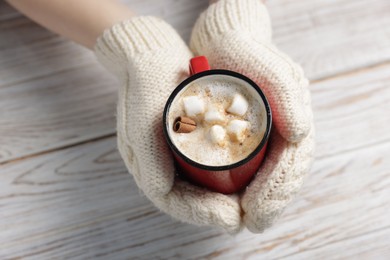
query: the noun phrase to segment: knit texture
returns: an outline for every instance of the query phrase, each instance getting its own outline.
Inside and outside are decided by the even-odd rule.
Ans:
[[[97,58],[106,68],[118,76],[121,84],[119,91],[117,110],[117,126],[118,148],[123,159],[129,171],[133,175],[137,185],[150,200],[161,210],[182,221],[198,225],[210,225],[220,227],[232,234],[237,232],[241,229],[240,208],[237,195],[228,196],[201,188],[175,178],[173,159],[163,136],[162,123],[162,114],[166,101],[173,90],[188,74],[188,65],[192,54],[174,29],[160,19],[152,17],[136,17],[130,20],[119,23],[103,33],[96,42],[95,51]]]
[[[223,0],[210,6],[199,18],[192,33],[191,46],[196,54],[202,54],[207,56],[213,68],[223,68],[238,71],[250,77],[260,84],[270,101],[277,130],[272,132],[267,157],[258,174],[243,194],[226,195],[209,191],[176,178],[173,159],[163,136],[162,125],[162,113],[166,100],[175,87],[188,75],[188,66],[192,53],[172,27],[156,17],[136,17],[118,24],[107,30],[98,39],[95,48],[96,57],[104,66],[118,77],[121,85],[119,90],[117,110],[117,126],[118,148],[126,166],[140,189],[161,210],[181,221],[198,225],[218,226],[231,234],[237,233],[246,225],[249,230],[256,233],[261,232],[274,222],[302,185],[304,176],[308,172],[314,148],[310,94],[307,88],[308,82],[303,75],[302,70],[285,55],[279,52],[271,43],[271,32],[268,14],[264,6],[257,0]]]
[[[220,68],[240,72],[255,81],[262,88],[270,102],[273,114],[273,120],[276,130],[272,132],[269,143],[269,149],[264,163],[246,191],[242,194],[240,203],[243,211],[243,223],[251,232],[260,233],[272,225],[281,214],[286,206],[300,189],[305,176],[309,171],[314,152],[314,126],[307,80],[303,74],[303,70],[286,55],[279,51],[271,42],[271,28],[267,11],[264,5],[258,0],[221,0],[211,6],[200,16],[195,25],[192,33],[190,45],[195,55],[206,55],[212,68]]]
[[[203,48],[208,46],[209,42],[217,36],[234,31],[244,32],[249,34],[258,41],[269,43],[271,40],[272,33],[270,19],[268,12],[265,6],[261,4],[261,0],[249,1],[243,0],[245,1],[230,0],[232,1],[220,1],[210,6],[206,11],[202,13],[194,28],[191,40],[192,47]]]
[[[271,28],[267,11],[264,5],[258,0],[222,0],[210,6],[200,17],[193,28],[190,46],[196,55],[206,55],[213,68],[223,68],[233,70],[245,74],[249,77],[256,80],[263,87],[272,107],[274,115],[274,123],[283,137],[290,141],[295,142],[300,140],[308,134],[310,127],[310,123],[303,107],[303,101],[298,85],[303,75],[302,69],[284,54],[277,50],[270,42]]]

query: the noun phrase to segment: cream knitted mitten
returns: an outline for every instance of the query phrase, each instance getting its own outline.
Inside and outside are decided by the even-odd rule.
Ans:
[[[98,38],[95,48],[95,52],[100,62],[109,70],[118,76],[121,84],[117,109],[117,125],[118,147],[121,155],[129,171],[133,176],[138,186],[151,201],[161,210],[182,221],[199,225],[209,225],[221,227],[231,233],[237,233],[241,227],[240,208],[237,195],[228,196],[201,188],[175,178],[173,159],[163,136],[162,125],[162,115],[165,103],[173,90],[188,74],[188,65],[192,54],[177,33],[167,24],[161,20],[153,17],[136,17],[114,26]]]
[[[270,102],[272,110],[275,129],[271,135],[267,156],[258,174],[241,197],[241,205],[243,212],[243,221],[248,229],[256,233],[261,232],[272,224],[302,185],[304,175],[308,173],[313,156],[314,148],[314,134],[313,119],[307,80],[304,76],[302,69],[274,46],[271,41],[271,28],[268,12],[264,5],[258,0],[222,0],[210,6],[200,17],[193,28],[190,46],[196,55],[206,55],[212,68],[218,68],[227,69],[239,72],[247,76],[260,85]]]
[[[162,114],[165,103],[170,93],[188,74],[188,63],[192,55],[184,43],[173,29],[161,20],[151,17],[137,17],[116,25],[104,33],[96,43],[95,52],[100,62],[108,69],[118,76],[121,84],[118,103],[117,120],[118,147],[127,167],[141,190],[161,210],[182,221],[198,225],[209,225],[221,227],[231,234],[239,232],[244,222],[251,231],[260,232],[271,224],[301,185],[303,176],[308,170],[313,148],[313,130],[302,141],[295,143],[287,142],[275,130],[271,136],[268,155],[259,174],[242,196],[221,194],[198,187],[176,178],[172,157],[162,133]],[[299,141],[309,132],[311,120],[310,96],[306,87],[307,83],[301,72],[288,58],[276,51],[271,45],[266,47],[275,53],[277,59],[273,61],[270,53],[268,68],[256,59],[252,64],[247,59],[247,53],[242,48],[244,35],[258,39],[260,43],[269,41],[270,28],[266,26],[251,26],[253,21],[245,14],[246,24],[238,19],[242,27],[249,28],[247,32],[228,28],[231,40],[224,34],[222,29],[216,34],[209,34],[210,47],[200,44],[203,40],[195,40],[197,32],[212,33],[201,28],[208,27],[210,19],[217,21],[221,18],[208,18],[207,13],[214,8],[228,1],[223,1],[218,5],[214,5],[201,16],[194,30],[192,45],[196,52],[207,55],[213,67],[236,70],[251,77],[261,84],[270,82],[269,86],[278,90],[281,88],[287,92],[277,92],[281,99],[279,108],[280,118],[277,128],[288,140]],[[249,70],[253,63],[265,75],[274,73],[263,82],[257,70]],[[233,15],[243,11],[240,6],[224,9]],[[291,65],[290,71],[283,66],[284,72],[274,70],[283,64],[280,59]],[[266,93],[270,98],[275,117],[275,103],[278,98],[272,98],[273,93]],[[227,50],[234,45],[236,53],[232,58],[221,54],[233,54]],[[241,64],[246,66],[229,67],[229,60],[235,57],[235,64]],[[267,21],[266,16],[260,16],[256,23]],[[257,53],[258,46],[245,46]],[[257,37],[249,36],[252,32],[265,36]],[[283,81],[283,74],[288,74],[288,82]],[[301,112],[294,111],[299,107],[303,107]],[[304,93],[301,97],[297,92]],[[224,41],[220,43],[221,35]],[[250,9],[249,14],[255,9]]]

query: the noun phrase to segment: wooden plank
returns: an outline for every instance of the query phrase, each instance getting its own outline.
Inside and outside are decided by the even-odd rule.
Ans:
[[[42,78],[31,79],[9,87],[5,87],[1,90],[0,101],[0,154],[0,161],[5,161],[10,159],[28,155],[68,145],[71,143],[80,142],[113,133],[115,128],[115,117],[116,87],[112,83],[112,78],[99,67],[86,65],[74,67],[67,70],[57,72]],[[108,76],[95,77],[100,74]]]
[[[389,227],[370,232],[362,236],[353,237],[346,240],[341,240],[337,242],[317,248],[314,248],[310,250],[306,250],[301,253],[286,256],[287,259],[313,259],[317,256],[321,256],[325,259],[374,259],[378,260],[381,259],[385,260],[390,258],[390,246],[388,242],[390,233]]]
[[[318,160],[298,197],[290,206],[275,226],[261,235],[254,235],[246,231],[233,238],[216,229],[205,227],[200,228],[175,221],[155,208],[145,197],[141,197],[133,179],[128,175],[116,150],[115,137],[102,140],[11,163],[1,166],[0,199],[0,259],[33,257],[39,259],[68,258],[84,259],[92,257],[106,259],[140,258],[153,259],[247,259],[291,257],[303,259],[313,256],[336,256],[340,258],[355,257],[362,253],[368,256],[384,256],[389,253],[388,241],[384,238],[390,235],[388,212],[390,205],[390,161],[385,159],[390,156],[390,142]],[[362,243],[372,244],[363,248]],[[342,242],[344,250],[339,250]],[[326,134],[324,129],[319,135]]]
[[[11,18],[2,23],[0,42],[0,103],[0,162],[6,161],[34,154],[113,133],[115,128],[115,112],[116,92],[118,84],[114,78],[95,62],[92,53],[77,45],[62,39],[36,25],[24,18]]]
[[[390,124],[390,90],[389,86],[390,76],[390,64],[386,64],[372,69],[363,70],[349,75],[315,83],[311,86],[312,95],[312,99],[315,121],[315,125],[318,131],[327,131],[317,138],[317,150],[316,157],[321,157],[328,156],[348,151],[378,143],[386,142],[390,140],[390,133],[387,128]]]
[[[12,18],[23,16],[19,13],[5,2],[6,1],[1,1],[0,4],[0,22],[3,22],[4,21],[8,19],[14,19]],[[0,29],[1,27],[1,23],[0,24]]]
[[[117,82],[97,64],[91,52],[52,34],[23,17],[2,1],[0,16],[0,57],[0,95],[1,99],[0,126],[0,163],[42,152],[59,148],[114,133],[114,122],[116,91]],[[388,60],[390,48],[388,26],[390,17],[385,15],[390,3],[385,0],[367,2],[361,1],[293,1],[279,0],[269,2],[269,8],[272,16],[276,42],[278,46],[303,64],[308,76],[312,79],[324,77],[345,71]],[[176,1],[172,0],[160,1],[155,0],[149,1],[134,0],[125,2],[141,14],[149,14],[161,16],[174,25],[185,39],[189,38],[191,28],[199,12],[207,7],[207,1]],[[69,98],[77,94],[77,99]],[[20,93],[30,93],[25,96]]]
[[[314,1],[308,0],[293,1],[287,0],[280,0],[276,1],[267,1],[273,23],[275,43],[295,60],[302,64],[306,74],[311,79],[323,78],[375,64],[390,60],[390,1],[384,0],[375,0],[371,1],[359,0],[354,1],[344,0],[318,0]]]

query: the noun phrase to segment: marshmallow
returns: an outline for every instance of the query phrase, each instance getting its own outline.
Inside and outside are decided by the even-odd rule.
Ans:
[[[215,107],[209,107],[207,112],[205,114],[204,118],[205,122],[210,123],[224,123],[225,121],[225,115],[221,112]]]
[[[195,115],[200,114],[204,113],[204,103],[202,99],[196,96],[188,96],[183,98],[183,102],[186,115],[190,117],[193,116],[197,116]]]
[[[224,146],[226,143],[225,136],[226,138],[226,131],[222,126],[218,125],[214,125],[210,128],[209,132],[209,136],[211,140],[214,144],[218,144],[220,146]]]
[[[248,121],[247,121],[235,119],[230,121],[227,127],[227,131],[230,137],[233,141],[236,141],[242,143],[245,139],[246,135],[250,125]]]
[[[241,95],[239,94],[235,94],[233,98],[232,104],[230,106],[227,110],[228,112],[236,115],[243,116],[246,112],[248,108],[248,103],[246,99]]]

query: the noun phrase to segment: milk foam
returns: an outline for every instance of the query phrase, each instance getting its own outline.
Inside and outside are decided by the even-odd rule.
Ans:
[[[249,84],[242,80],[233,77],[222,75],[210,75],[196,80],[192,82],[178,93],[170,107],[168,119],[169,134],[170,138],[176,147],[185,155],[194,161],[204,165],[215,166],[229,165],[244,159],[257,148],[263,137],[266,129],[266,113],[265,106],[261,98],[258,94]],[[209,130],[214,125],[204,121],[204,113],[192,117],[198,124],[196,129],[190,133],[177,133],[173,131],[173,123],[177,117],[185,115],[185,111],[183,102],[183,98],[190,96],[196,96],[201,98],[204,102],[206,109],[205,113],[211,108],[215,110],[216,106],[225,111],[232,105],[233,98],[237,93],[243,96],[248,103],[248,108],[246,113],[242,116],[237,115],[225,112],[225,123],[221,122],[215,123],[224,127],[232,120],[236,119],[248,121],[249,128],[248,133],[245,139],[242,143],[232,141],[223,146],[218,145],[211,141],[209,137]]]

